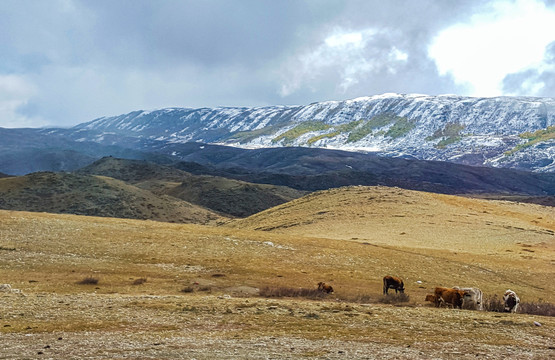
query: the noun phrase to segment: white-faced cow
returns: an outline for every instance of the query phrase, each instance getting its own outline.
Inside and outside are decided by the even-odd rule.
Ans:
[[[507,312],[516,313],[520,302],[519,298],[515,292],[511,290],[507,290],[504,295],[503,297],[504,301],[504,311]]]
[[[332,286],[327,284],[323,282],[319,282],[318,285],[318,290],[319,290],[326,293],[330,293],[334,292],[334,291]]]
[[[402,279],[401,279],[397,277],[386,275],[383,279],[383,294],[388,294],[388,291],[391,287],[391,289],[395,289],[396,294],[397,292],[404,293],[405,288]]]
[[[462,301],[462,308],[464,309],[479,310],[483,310],[483,296],[482,291],[478,288],[464,288],[455,286],[453,289],[462,290],[464,293]]]

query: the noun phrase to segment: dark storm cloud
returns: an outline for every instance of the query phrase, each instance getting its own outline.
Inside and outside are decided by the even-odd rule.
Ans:
[[[329,19],[342,7],[339,3],[330,1],[309,2],[293,1],[209,1],[107,1],[81,2],[82,6],[95,14],[94,41],[105,49],[110,56],[116,55],[132,64],[144,64],[149,65],[188,61],[206,66],[226,65],[235,63],[248,65],[259,64],[266,60],[281,56],[285,49],[293,49],[298,41],[296,31],[303,26],[311,27]]]
[[[249,0],[157,1],[5,0],[0,3],[0,11],[5,15],[0,23],[0,126],[44,125],[48,124],[71,125],[101,116],[117,114],[134,110],[172,106],[194,107],[209,106],[253,106],[277,104],[301,104],[332,99],[338,100],[387,92],[448,93],[465,93],[449,76],[439,76],[435,64],[428,56],[427,47],[441,29],[468,18],[483,5],[483,1],[423,1]],[[338,39],[345,35],[360,34],[360,42],[333,45],[334,36]]]

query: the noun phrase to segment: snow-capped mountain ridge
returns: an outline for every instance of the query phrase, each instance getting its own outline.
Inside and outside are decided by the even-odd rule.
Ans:
[[[198,141],[248,147],[275,146],[308,146],[355,150],[376,149],[387,155],[410,157],[429,160],[444,160],[475,165],[484,165],[530,169],[537,171],[555,171],[555,128],[555,98],[511,97],[478,98],[453,95],[432,96],[417,94],[383,94],[341,101],[329,101],[300,106],[234,107],[202,108],[170,108],[146,111],[136,111],[123,115],[100,118],[74,127],[71,131],[105,133],[171,142]],[[522,134],[538,133],[533,143]]]

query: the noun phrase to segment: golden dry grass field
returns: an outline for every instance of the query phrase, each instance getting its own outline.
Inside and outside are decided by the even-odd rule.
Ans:
[[[547,359],[555,356],[555,317],[487,312],[432,307],[422,300],[436,286],[479,286],[486,296],[501,295],[508,288],[516,291],[523,302],[555,302],[555,216],[552,208],[528,204],[480,200],[380,187],[349,187],[315,193],[244,219],[216,226],[10,211],[0,211],[0,281],[23,293],[0,293],[0,359],[35,358],[156,359],[185,358],[208,359],[220,358],[255,359],[261,358],[392,359],[449,359],[458,357]],[[268,298],[260,295],[260,289],[282,287],[315,289],[319,280],[333,285],[335,293],[322,298]],[[389,274],[403,277],[410,302],[396,305],[380,304],[383,276]],[[86,278],[99,280],[97,284],[78,284]]]

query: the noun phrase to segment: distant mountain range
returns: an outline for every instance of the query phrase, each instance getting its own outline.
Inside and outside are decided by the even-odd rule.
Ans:
[[[469,165],[520,169],[538,172],[555,172],[555,99],[522,97],[476,98],[450,95],[438,96],[391,94],[349,100],[320,102],[304,106],[272,106],[255,108],[233,107],[191,109],[187,108],[170,108],[152,111],[135,111],[128,114],[101,118],[66,129],[0,129],[1,172],[17,175],[42,170],[74,170],[106,155],[168,163],[184,159],[174,145],[190,142],[199,142],[247,148],[284,147],[309,147],[373,153],[382,156],[422,160],[437,160]]]
[[[555,170],[555,99],[522,97],[475,98],[450,95],[440,96],[385,94],[349,100],[320,102],[304,106],[275,106],[256,108],[203,108],[199,109],[173,108],[150,111],[139,111],[117,116],[100,118],[77,126],[63,133],[78,141],[93,141],[104,144],[119,145],[123,142],[132,143],[131,139],[152,140],[168,143],[199,142],[224,144],[250,148],[259,147],[300,146],[338,149],[350,151],[371,151],[381,155],[426,160],[439,160],[472,165],[514,168],[545,172]]]

